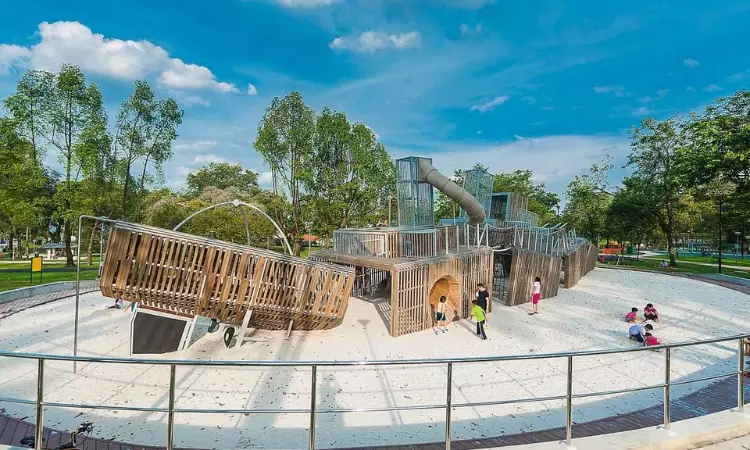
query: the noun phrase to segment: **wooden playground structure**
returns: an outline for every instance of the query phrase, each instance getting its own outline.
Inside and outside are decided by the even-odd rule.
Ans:
[[[171,327],[172,344],[160,346],[156,351],[175,351],[197,339],[193,332],[198,319],[210,320],[209,333],[223,323],[227,347],[239,329],[237,340],[240,344],[248,328],[275,330],[327,330],[342,323],[350,295],[381,299],[379,311],[393,337],[433,328],[437,302],[445,295],[447,319],[467,318],[479,283],[488,287],[494,300],[509,306],[529,302],[533,278],[542,278],[542,298],[556,296],[560,285],[570,288],[594,267],[598,249],[563,226],[539,226],[537,216],[525,210],[528,200],[511,193],[492,193],[492,176],[483,170],[466,171],[463,188],[436,171],[429,159],[410,157],[397,160],[398,226],[334,230],[332,249],[313,252],[307,260],[271,251],[133,223],[113,222],[101,271],[100,291],[107,297],[133,302],[153,316],[132,323],[148,324],[150,332]],[[435,224],[433,189],[442,191],[461,206],[461,216]],[[176,319],[192,320],[191,325],[177,324]]]

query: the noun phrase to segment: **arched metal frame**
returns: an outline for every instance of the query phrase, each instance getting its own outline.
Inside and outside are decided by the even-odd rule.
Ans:
[[[186,218],[173,228],[173,231],[177,231],[189,221],[196,216],[207,211],[223,206],[230,205],[238,208],[241,206],[247,207],[261,214],[272,223],[283,240],[290,255],[294,254],[290,245],[282,229],[268,214],[258,207],[249,203],[237,199],[208,206],[193,213]],[[248,225],[247,218],[243,210],[243,219],[245,224],[248,243],[249,245],[250,235]]]

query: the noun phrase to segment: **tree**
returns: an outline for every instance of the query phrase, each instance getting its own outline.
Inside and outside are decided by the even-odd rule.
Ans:
[[[197,196],[209,186],[221,189],[235,188],[240,192],[247,195],[253,194],[258,191],[258,178],[256,173],[242,168],[241,164],[219,163],[211,163],[200,168],[195,174],[191,173],[187,175],[187,190],[189,195],[193,196]]]
[[[654,195],[650,184],[637,177],[631,177],[623,180],[623,187],[613,197],[607,213],[608,227],[619,241],[630,241],[638,248],[657,227],[660,211],[654,201]]]
[[[87,140],[98,134],[96,130],[102,130],[101,125],[106,122],[104,115],[101,93],[95,85],[87,85],[85,77],[78,67],[64,64],[59,73],[54,76],[54,85],[49,91],[49,99],[45,103],[48,109],[44,113],[45,127],[45,138],[57,151],[65,172],[64,184],[57,189],[56,202],[58,206],[58,214],[62,219],[66,258],[66,265],[70,267],[74,266],[71,245],[71,229],[78,217],[73,207],[78,194],[76,181],[88,159],[81,154]]]
[[[45,125],[44,115],[47,109],[54,80],[52,73],[44,71],[29,70],[23,76],[17,85],[16,92],[4,100],[4,106],[18,122],[17,129],[19,136],[31,144],[30,159],[36,163],[44,156],[40,153],[41,145],[40,138]]]
[[[681,199],[684,192],[684,165],[680,155],[680,149],[686,145],[685,132],[685,124],[677,118],[671,118],[662,122],[658,122],[653,119],[645,119],[639,128],[634,128],[631,133],[632,141],[631,145],[632,151],[628,159],[628,164],[633,167],[636,175],[642,183],[649,184],[651,196],[650,200],[660,212],[658,219],[659,225],[666,236],[671,268],[677,266],[674,253],[675,243],[675,235],[677,224],[676,215],[682,204]]]
[[[551,222],[556,215],[555,210],[559,205],[559,198],[557,194],[548,191],[544,183],[535,184],[533,181],[533,172],[530,170],[517,170],[510,173],[501,173],[495,175],[493,187],[493,192],[509,192],[529,198],[528,210],[538,215],[542,224]]]
[[[254,146],[271,169],[274,181],[274,193],[278,194],[279,188],[288,195],[291,207],[289,225],[287,231],[294,239],[294,253],[299,256],[301,248],[299,240],[303,227],[304,218],[303,213],[304,201],[303,183],[309,181],[311,172],[310,167],[313,150],[313,139],[315,131],[315,121],[314,112],[305,105],[301,95],[297,92],[293,92],[282,99],[274,98],[265,113],[259,124]],[[276,217],[281,215],[278,211]]]
[[[606,231],[606,216],[612,197],[606,194],[597,191],[594,186],[585,175],[577,175],[569,184],[566,191],[567,203],[563,215],[564,221],[568,223],[568,226],[581,232],[593,243],[598,244],[600,235]]]
[[[117,119],[115,140],[123,152],[122,175],[123,179],[122,212],[126,215],[130,212],[127,207],[135,197],[136,203],[135,218],[139,219],[141,201],[145,193],[145,185],[149,164],[153,165],[157,172],[161,172],[162,164],[172,156],[172,142],[177,138],[177,127],[182,123],[183,113],[173,99],[157,100],[147,81],[136,81],[133,92],[129,98],[123,102]],[[138,182],[138,192],[134,195],[130,188],[134,181],[131,172],[137,160],[142,160],[142,167]]]
[[[10,235],[10,250],[13,251],[13,239],[19,235],[19,231],[25,228],[36,226],[42,218],[46,199],[43,194],[43,189],[47,180],[45,172],[33,157],[34,150],[32,144],[27,140],[21,137],[18,131],[22,126],[19,122],[13,119],[0,117],[0,184],[0,226],[8,230]]]
[[[313,151],[311,158],[311,176],[305,181],[305,188],[311,197],[308,204],[315,218],[316,227],[325,237],[330,237],[334,229],[374,221],[380,201],[389,191],[394,184],[394,165],[383,145],[378,142],[373,132],[366,125],[358,123],[350,125],[345,114],[324,108],[323,112],[317,117]]]

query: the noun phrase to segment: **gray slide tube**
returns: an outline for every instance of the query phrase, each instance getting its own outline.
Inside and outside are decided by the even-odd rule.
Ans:
[[[447,195],[451,199],[456,202],[466,211],[469,218],[469,224],[473,226],[484,223],[486,219],[486,215],[483,206],[471,195],[461,187],[434,168],[427,159],[419,159],[418,163],[420,182],[425,182]]]

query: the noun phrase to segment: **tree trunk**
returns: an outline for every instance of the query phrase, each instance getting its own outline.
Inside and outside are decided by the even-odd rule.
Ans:
[[[75,267],[75,263],[74,263],[72,250],[71,243],[71,225],[69,220],[64,220],[64,236],[66,259],[66,267]],[[76,238],[80,239],[80,236]]]
[[[93,261],[93,244],[97,229],[99,224],[96,220],[92,228],[91,234],[88,245],[87,253],[88,261],[88,266],[92,265]]]
[[[15,254],[13,245],[15,237],[15,231],[13,228],[10,233],[8,251],[11,255],[11,259],[13,260],[17,259]]]
[[[128,191],[130,183],[130,179],[131,161],[128,159],[124,176],[125,176],[123,191],[122,203],[122,207],[121,212],[123,217],[127,217],[127,212],[126,207],[127,203]]]
[[[299,240],[295,238],[292,247],[294,255],[299,257],[300,255],[301,257],[301,245]]]
[[[673,233],[670,231],[666,233],[667,237],[667,248],[669,256],[669,267],[677,267],[674,251],[674,238]]]
[[[139,193],[137,201],[136,221],[140,223],[141,217],[140,218],[141,211],[141,204],[143,197],[144,191],[145,177],[150,156],[151,155],[147,155],[144,163],[139,185]]]

